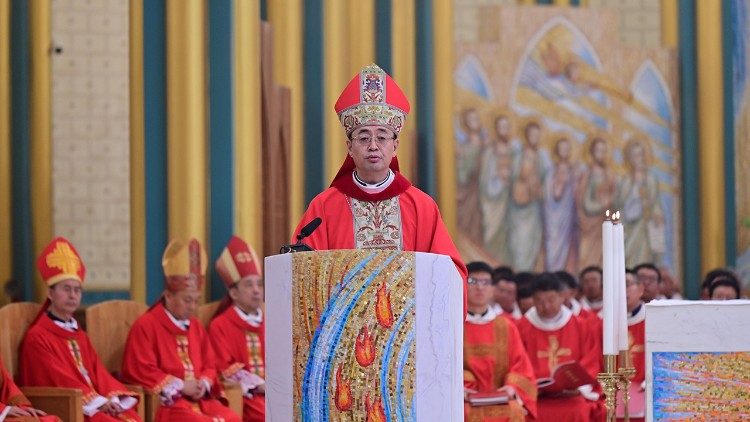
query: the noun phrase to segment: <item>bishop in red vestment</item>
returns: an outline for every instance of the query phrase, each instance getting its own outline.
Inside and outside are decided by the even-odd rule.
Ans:
[[[562,304],[564,300],[561,294],[561,281],[553,274],[546,273],[538,275],[533,283],[534,307],[529,310],[518,324],[520,334],[533,366],[537,378],[548,378],[559,364],[570,361],[577,361],[594,379],[600,370],[601,355],[597,355],[594,341],[588,328],[578,317],[573,316],[571,311]],[[543,421],[568,422],[594,421],[600,412],[598,400],[597,386],[587,385],[562,397],[540,397],[538,401],[538,418]]]
[[[43,279],[49,288],[47,301],[25,335],[20,348],[20,380],[22,385],[63,387],[80,389],[83,393],[83,411],[86,421],[141,421],[134,409],[138,402],[137,395],[126,388],[110,374],[101,362],[88,337],[78,326],[73,314],[80,305],[83,283],[85,276],[85,267],[72,243],[61,237],[57,237],[43,250],[37,262],[37,266]]]
[[[243,422],[263,422],[265,418],[265,380],[264,319],[261,307],[263,299],[263,282],[261,274],[261,262],[253,249],[240,238],[233,236],[216,262],[216,269],[227,287],[227,294],[209,325],[208,332],[218,357],[218,368],[224,378],[240,384],[243,394]]]
[[[583,294],[580,302],[582,306],[582,308],[593,313],[598,313],[602,308],[603,304],[602,300],[603,296],[603,272],[600,266],[589,266],[582,270],[579,277]]]
[[[2,362],[0,360],[0,421],[16,422],[29,421],[54,422],[61,422],[57,416],[47,415],[43,411],[33,408],[28,400],[15,383]]]
[[[451,256],[464,281],[467,274],[465,266],[443,222],[435,200],[415,187],[400,173],[396,156],[400,133],[410,108],[407,98],[391,77],[375,64],[364,67],[347,85],[334,107],[346,132],[348,155],[330,187],[313,199],[301,220],[294,234],[300,233],[302,227],[317,217],[322,218],[322,223],[305,242],[314,249],[382,249],[427,252]]]
[[[641,299],[644,291],[644,286],[633,271],[628,269],[626,275],[626,296],[628,316],[628,334],[630,358],[631,363],[637,372],[631,380],[632,384],[631,390],[636,388],[642,393],[645,389],[645,306]],[[631,410],[631,415],[630,420],[634,422],[641,422],[645,420],[644,417],[634,417],[632,411],[637,408],[640,409],[645,409],[645,394],[639,394],[636,396],[631,394],[631,401],[637,400],[641,403],[632,403],[628,406]]]
[[[493,295],[491,268],[484,262],[471,262],[467,266],[469,272],[468,285],[468,317],[464,325],[464,361],[465,421],[470,422],[522,422],[528,417],[533,419],[536,414],[537,390],[533,368],[525,350],[518,331],[511,319],[498,315],[490,305]],[[494,393],[499,391],[507,393],[510,398],[508,404],[473,406],[469,399],[472,393]]]
[[[201,291],[207,265],[206,255],[198,241],[192,238],[187,244],[174,239],[166,248],[162,261],[166,282],[166,289],[161,299],[134,323],[127,340],[123,361],[123,377],[129,382],[140,384],[149,392],[157,393],[161,402],[156,418],[158,422],[163,421],[212,422],[218,419],[227,422],[239,422],[241,418],[226,406],[221,387],[218,381],[216,365],[217,359],[212,345],[205,330],[195,316],[201,297]]]

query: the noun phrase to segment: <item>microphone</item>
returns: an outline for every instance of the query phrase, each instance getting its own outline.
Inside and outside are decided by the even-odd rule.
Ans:
[[[322,220],[319,216],[313,219],[313,220],[303,227],[297,237],[298,242],[307,237],[311,235],[319,226],[322,222]]]
[[[311,247],[301,242],[303,239],[311,235],[319,226],[322,222],[322,219],[320,217],[316,217],[302,228],[297,236],[297,243],[294,244],[284,245],[279,249],[281,254],[296,252],[313,251]]]

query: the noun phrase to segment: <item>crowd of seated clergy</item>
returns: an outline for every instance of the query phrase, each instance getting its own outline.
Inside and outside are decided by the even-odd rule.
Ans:
[[[123,384],[136,384],[159,399],[155,420],[209,421],[218,418],[228,421],[261,421],[265,419],[265,329],[261,262],[254,250],[240,238],[233,236],[214,264],[226,287],[226,295],[205,328],[196,317],[208,263],[207,255],[197,240],[173,240],[167,247],[162,260],[166,288],[155,304],[133,324],[126,343],[122,371],[116,376],[106,370],[89,339],[73,316],[80,307],[86,272],[85,266],[74,246],[63,237],[54,238],[41,254],[36,265],[48,289],[47,299],[27,331],[18,351],[19,365],[18,385],[1,365],[0,420],[60,420],[37,409],[23,395],[18,386],[70,387],[81,390],[84,421],[140,421],[141,396]],[[517,420],[600,420],[603,410],[601,389],[595,381],[567,390],[550,392],[547,382],[561,369],[580,368],[594,380],[601,369],[602,341],[602,268],[593,265],[574,275],[565,271],[550,273],[515,272],[508,266],[494,268],[483,262],[468,263],[467,318],[464,331],[464,383],[466,420],[488,421]],[[682,299],[673,276],[665,269],[647,262],[626,271],[626,288],[630,353],[636,372],[633,384],[645,389],[644,304],[658,299]],[[740,299],[741,281],[732,270],[720,268],[707,273],[700,288],[702,300]],[[227,405],[221,382],[238,384],[243,396],[242,415],[236,415]]]

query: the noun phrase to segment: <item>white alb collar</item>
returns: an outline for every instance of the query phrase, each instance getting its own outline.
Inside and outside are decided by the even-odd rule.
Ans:
[[[526,313],[525,316],[533,326],[544,331],[554,331],[563,327],[568,323],[572,316],[572,311],[565,306],[561,306],[561,310],[556,317],[548,319],[544,319],[539,316],[535,307],[530,308]]]
[[[603,301],[599,300],[600,301],[590,301],[585,297],[583,297],[580,302],[582,308],[588,310],[597,311],[603,308]]]
[[[581,304],[580,303],[577,299],[573,298],[570,299],[571,304],[570,309],[575,316],[579,316],[581,312],[582,308]]]
[[[56,320],[53,319],[53,323],[69,332],[74,332],[78,330],[79,328],[76,318],[72,318],[68,321],[64,322]]]
[[[165,308],[164,309],[167,315],[170,319],[176,326],[186,332],[189,327],[190,323],[189,319],[186,319],[182,320],[178,319],[173,315]]]
[[[493,321],[498,315],[491,305],[484,314],[480,315],[474,315],[468,312],[466,321],[475,324],[481,325],[486,324]]]
[[[254,327],[259,327],[263,320],[263,314],[262,310],[258,307],[256,314],[249,314],[245,312],[235,305],[233,307],[238,316],[244,321],[250,325]]]
[[[372,184],[362,181],[357,175],[356,170],[352,172],[352,176],[355,184],[357,186],[365,192],[371,194],[376,194],[381,192],[388,188],[395,179],[395,175],[392,170],[388,169],[388,175],[383,181],[376,183]]]
[[[643,302],[641,302],[635,314],[632,315],[628,314],[628,325],[631,326],[639,323],[644,321],[645,319],[645,307]]]

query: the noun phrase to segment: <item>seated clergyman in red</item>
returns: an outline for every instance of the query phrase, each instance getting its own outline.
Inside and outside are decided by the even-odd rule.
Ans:
[[[108,372],[101,362],[86,333],[79,328],[73,314],[80,305],[85,274],[85,267],[73,245],[62,237],[57,237],[44,249],[37,262],[37,266],[43,279],[49,288],[47,301],[26,334],[20,348],[20,382],[26,386],[54,386],[80,389],[83,393],[83,412],[86,421],[141,421],[134,408],[138,402],[137,395],[128,390]]]
[[[464,375],[465,405],[465,420],[470,421],[493,422],[524,420],[526,416],[534,417],[536,413],[536,402],[537,392],[535,374],[514,322],[510,319],[497,314],[490,305],[494,294],[492,283],[492,268],[484,262],[472,262],[467,265],[468,273],[468,316],[464,326]],[[479,394],[486,398],[491,398],[497,391],[508,395],[508,403],[495,405],[475,405],[471,400]]]
[[[0,360],[0,421],[16,422],[27,421],[54,422],[61,422],[57,416],[48,415],[44,412],[38,409],[33,408],[28,400],[15,383],[2,362]]]
[[[192,238],[187,244],[174,240],[167,246],[162,261],[166,282],[166,288],[161,299],[134,323],[127,340],[123,361],[123,376],[127,381],[141,385],[149,391],[158,394],[161,403],[156,416],[157,421],[183,421],[212,422],[218,420],[229,422],[239,422],[240,418],[225,405],[222,390],[217,378],[216,356],[206,331],[195,317],[202,295],[202,288],[207,265],[206,255],[198,241]]]
[[[518,324],[519,331],[535,372],[537,379],[551,377],[559,364],[572,361],[577,362],[594,380],[600,371],[601,354],[597,354],[596,343],[592,337],[590,329],[563,304],[564,298],[561,293],[561,282],[553,273],[538,274],[532,283],[534,305]],[[599,396],[596,392],[597,385],[585,385],[575,390],[551,397],[541,395],[537,403],[539,420],[549,420],[557,422],[576,422],[592,420],[599,415]]]
[[[261,274],[260,261],[252,248],[240,238],[233,236],[216,261],[216,269],[227,287],[227,294],[209,325],[208,331],[219,359],[218,366],[225,378],[239,383],[243,392],[243,422],[263,422],[265,418],[265,381],[264,316],[261,307],[263,300],[263,280]]]

